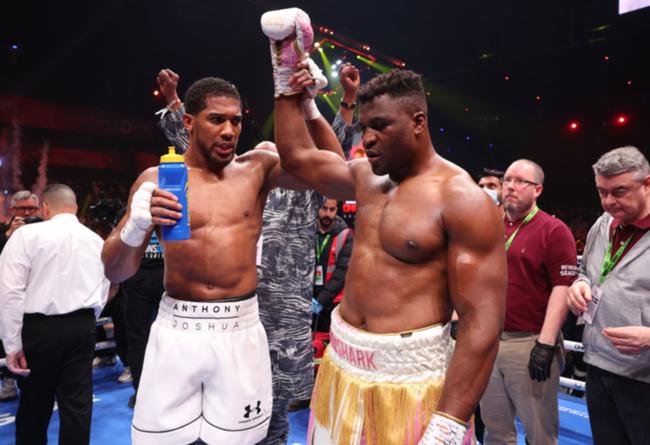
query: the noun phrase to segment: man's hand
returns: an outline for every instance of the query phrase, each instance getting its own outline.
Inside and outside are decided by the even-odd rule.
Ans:
[[[26,377],[30,374],[31,370],[27,368],[27,362],[23,351],[20,350],[15,352],[7,353],[6,364],[7,362],[7,368],[13,373],[22,377]]]
[[[568,306],[574,315],[579,316],[586,312],[588,303],[592,301],[592,294],[590,285],[586,282],[581,280],[578,280],[571,285],[568,290],[567,299]]]
[[[555,350],[555,346],[544,344],[536,340],[535,345],[531,351],[528,368],[529,368],[529,375],[532,380],[542,382],[550,377],[550,370]]]
[[[608,339],[619,352],[629,355],[637,355],[650,348],[650,327],[638,326],[624,326],[626,327],[606,328],[601,332]]]
[[[177,102],[181,102],[177,94],[177,86],[179,78],[179,75],[169,69],[162,69],[159,73],[157,77],[157,81],[160,88],[161,93],[165,98],[168,104]]]
[[[358,69],[349,63],[346,63],[341,66],[339,73],[339,79],[344,91],[344,95],[343,100],[350,103],[356,101],[357,92],[360,86],[360,75]]]
[[[182,210],[182,206],[178,201],[178,197],[171,192],[156,188],[153,193],[150,203],[150,212],[152,219],[152,223],[156,225],[163,225],[170,226],[176,224],[178,220],[182,218],[182,214],[179,212]]]
[[[12,221],[8,229],[5,234],[7,238],[10,238],[13,233],[14,233],[16,229],[24,225],[25,225],[25,223],[23,217],[17,216],[15,216],[12,220]]]

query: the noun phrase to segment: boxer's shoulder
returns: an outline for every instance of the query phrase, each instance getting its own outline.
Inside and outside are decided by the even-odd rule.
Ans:
[[[148,168],[141,172],[134,182],[132,187],[132,191],[137,190],[143,183],[148,181],[153,182],[157,184],[158,172],[158,166],[154,166]]]

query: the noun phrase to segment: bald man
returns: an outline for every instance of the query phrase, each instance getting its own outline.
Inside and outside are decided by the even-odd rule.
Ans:
[[[576,245],[570,229],[561,221],[538,208],[537,201],[543,190],[544,172],[538,164],[530,160],[522,159],[513,162],[505,172],[502,191],[505,214],[504,218],[508,281],[506,296],[506,317],[496,360],[480,405],[486,432],[483,443],[488,445],[499,444],[517,444],[515,416],[521,418],[528,441],[531,445],[546,445],[557,444],[559,427],[557,395],[562,356],[560,330],[568,311],[566,302],[568,287],[576,276]]]
[[[19,376],[20,402],[16,416],[16,444],[47,444],[47,429],[56,399],[60,418],[59,443],[75,445],[89,443],[92,403],[92,362],[95,343],[95,320],[108,298],[109,282],[104,275],[101,259],[102,239],[79,222],[76,216],[77,208],[75,193],[66,185],[54,184],[47,187],[43,193],[43,216],[46,221],[22,226],[13,233],[0,256],[0,324],[3,328],[2,338],[7,354],[7,367]]]

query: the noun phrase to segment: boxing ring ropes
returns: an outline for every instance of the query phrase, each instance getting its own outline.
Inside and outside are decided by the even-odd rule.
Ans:
[[[565,377],[560,377],[560,386],[564,388],[578,390],[585,392],[586,390],[586,386],[585,382]],[[584,347],[582,343],[573,341],[564,340],[563,345],[565,351],[570,351],[578,353],[584,353]],[[95,351],[113,348],[115,347],[115,340],[107,340],[109,341],[96,342]],[[108,323],[112,323],[111,317],[104,317],[97,320],[97,326],[102,326]],[[6,359],[2,358],[0,361],[0,366],[6,366]],[[319,364],[320,359],[316,359],[314,364]]]

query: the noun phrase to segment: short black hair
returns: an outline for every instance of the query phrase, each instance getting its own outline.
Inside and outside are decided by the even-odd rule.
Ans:
[[[186,93],[184,102],[185,106],[185,112],[192,115],[196,115],[202,111],[206,106],[205,99],[209,96],[217,97],[222,96],[236,98],[241,104],[241,98],[237,87],[233,84],[223,79],[215,77],[207,77],[195,81],[189,88]]]
[[[482,179],[480,178],[492,176],[499,178],[500,181],[502,181],[504,176],[505,172],[500,170],[485,168],[481,171],[477,177],[477,179]]]
[[[427,111],[426,97],[422,82],[422,76],[410,70],[394,69],[386,73],[377,76],[360,87],[358,94],[358,99],[361,105],[372,101],[379,96],[386,95],[395,99],[404,99],[411,105],[425,112]]]

